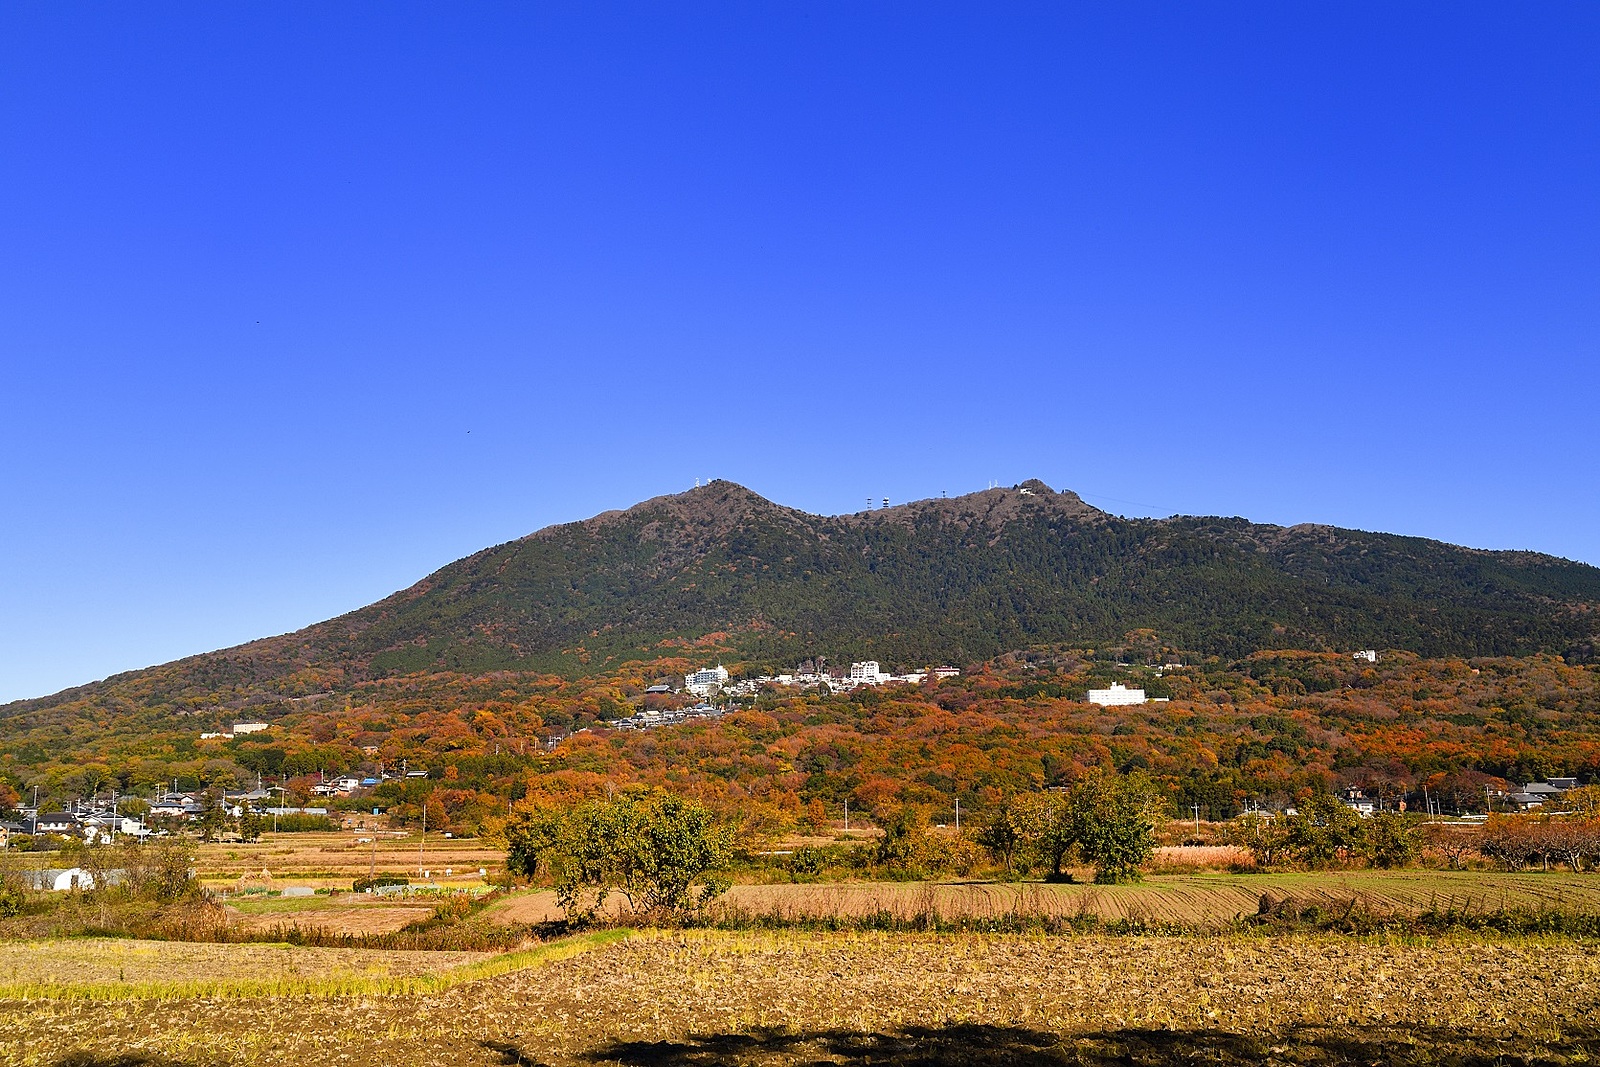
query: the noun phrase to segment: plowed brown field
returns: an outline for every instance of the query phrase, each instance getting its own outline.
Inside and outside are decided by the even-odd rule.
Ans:
[[[1600,913],[1600,877],[1549,872],[1517,873],[1367,870],[1323,874],[1159,875],[1136,885],[941,883],[858,883],[734,886],[715,907],[727,913],[766,914],[790,920],[838,916],[856,918],[882,912],[908,919],[935,910],[944,918],[985,918],[1012,914],[1069,917],[1092,914],[1103,920],[1134,919],[1215,928],[1258,910],[1262,895],[1338,907],[1353,900],[1377,913],[1408,913],[1433,907],[1493,911],[1506,907],[1551,908]],[[536,922],[560,917],[553,893],[534,891],[515,895],[491,906],[490,916],[505,922]]]

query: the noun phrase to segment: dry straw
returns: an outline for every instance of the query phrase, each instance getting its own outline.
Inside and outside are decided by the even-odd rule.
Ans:
[[[195,1000],[245,998],[400,996],[440,992],[461,985],[568,959],[637,935],[631,929],[613,929],[583,934],[465,964],[437,973],[417,975],[369,974],[301,975],[246,979],[214,978],[163,981],[21,982],[0,983],[0,1001],[56,1001]]]

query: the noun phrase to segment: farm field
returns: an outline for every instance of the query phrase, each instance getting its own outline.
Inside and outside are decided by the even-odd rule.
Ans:
[[[305,930],[318,929],[331,933],[356,935],[385,933],[400,929],[409,923],[429,917],[434,912],[430,903],[391,898],[373,898],[364,894],[342,893],[331,896],[300,898],[233,899],[224,906],[230,926],[267,932],[278,927],[298,927]]]
[[[302,885],[314,888],[349,888],[350,883],[371,873],[399,875],[418,881],[424,870],[436,884],[465,886],[482,884],[480,869],[492,874],[504,866],[504,851],[485,847],[476,840],[456,840],[430,834],[424,843],[418,835],[368,831],[267,834],[254,843],[223,842],[200,846],[196,859],[197,876],[210,888],[228,890],[241,884]],[[271,882],[261,879],[265,871]]]
[[[1359,870],[1327,873],[1154,875],[1137,885],[1013,883],[843,883],[736,885],[713,905],[713,915],[773,915],[788,921],[834,917],[857,918],[881,912],[905,918],[936,911],[944,918],[984,918],[1014,914],[1068,917],[1091,914],[1103,920],[1132,919],[1206,927],[1226,925],[1241,915],[1256,914],[1263,893],[1302,904],[1343,905],[1354,899],[1373,913],[1412,913],[1433,907],[1493,911],[1503,908],[1544,908],[1600,914],[1600,877],[1554,872],[1402,871]],[[488,916],[503,923],[532,923],[560,916],[551,891],[518,892],[490,906]]]
[[[490,953],[403,951],[376,952],[337,948],[309,948],[260,944],[217,944],[96,938],[37,941],[0,941],[0,993],[16,995],[19,989],[52,985],[75,986],[109,983],[152,983],[205,980],[223,981],[269,977],[309,979],[359,975],[410,976],[439,973],[460,965],[488,958]]]
[[[1555,1063],[1594,1062],[1600,1040],[1588,1017],[1600,997],[1600,959],[1589,945],[1572,941],[1451,938],[1428,942],[1318,937],[1038,937],[1034,936],[648,933],[608,942],[591,939],[567,956],[531,957],[529,966],[432,992],[343,995],[228,995],[101,1001],[52,996],[0,1001],[0,1060],[13,1065],[152,1065],[440,1062],[466,1065],[619,1063],[667,1065],[843,1063],[849,1064],[1066,1063],[1454,1063],[1473,1067],[1511,1059]],[[243,981],[262,966],[259,947],[226,946]],[[268,949],[319,961],[318,949]],[[210,973],[227,971],[226,957],[206,957]],[[105,959],[88,967],[104,976]]]

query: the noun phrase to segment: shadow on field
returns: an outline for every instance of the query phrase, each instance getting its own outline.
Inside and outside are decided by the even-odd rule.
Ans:
[[[1110,1067],[1133,1064],[1143,1067],[1241,1067],[1275,1063],[1291,1067],[1444,1067],[1499,1067],[1510,1062],[1530,1067],[1593,1063],[1600,1058],[1600,1028],[1580,1026],[1543,1038],[1493,1032],[1417,1027],[1302,1027],[1271,1034],[1253,1035],[1216,1031],[1125,1030],[1063,1035],[1026,1029],[972,1024],[953,1024],[939,1027],[916,1027],[881,1033],[850,1031],[793,1032],[773,1031],[694,1036],[678,1041],[612,1043],[583,1053],[583,1061],[620,1063],[632,1067],[718,1067],[730,1064],[753,1065],[834,1064],[885,1067],[986,1067],[993,1065]],[[484,1042],[509,1067],[532,1067],[540,1062],[514,1046]]]

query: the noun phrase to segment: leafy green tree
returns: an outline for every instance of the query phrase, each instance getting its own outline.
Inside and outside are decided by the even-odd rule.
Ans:
[[[1416,861],[1422,845],[1420,826],[1416,817],[1400,812],[1383,812],[1374,816],[1366,827],[1362,844],[1363,851],[1374,867],[1387,868],[1406,867]]]
[[[1252,811],[1237,818],[1231,827],[1227,838],[1230,843],[1249,850],[1257,866],[1261,868],[1273,868],[1285,862],[1289,855],[1288,831],[1283,817]]]
[[[203,806],[198,825],[202,841],[211,842],[218,840],[223,833],[234,828],[234,821],[230,815],[220,789],[213,787],[204,793],[201,802]]]
[[[879,865],[901,874],[918,874],[924,869],[928,854],[927,816],[919,806],[907,804],[902,806],[883,821],[884,835],[877,848],[876,860]]]
[[[733,829],[718,823],[709,810],[697,802],[665,791],[627,791],[609,800],[593,800],[564,811],[548,809],[525,814],[507,826],[507,867],[516,874],[548,873],[555,885],[559,903],[571,919],[592,919],[613,891],[625,897],[631,911],[676,910],[699,907],[726,890],[730,883],[724,873],[732,861]]]
[[[1096,866],[1096,883],[1116,883],[1139,880],[1141,867],[1148,862],[1154,850],[1154,821],[1162,805],[1160,794],[1147,777],[1140,773],[1120,775],[1105,769],[1097,769],[1085,775],[1069,791],[1067,809],[1072,838],[1083,858]]]
[[[245,806],[238,821],[239,832],[242,840],[248,842],[258,841],[267,825],[265,818],[252,808]]]
[[[1313,869],[1325,868],[1359,851],[1366,837],[1364,821],[1358,812],[1335,797],[1327,794],[1312,794],[1304,799],[1293,814],[1285,817],[1287,850],[1296,860]]]
[[[1076,828],[1071,818],[1070,797],[1058,792],[1030,795],[1018,801],[1016,814],[1026,845],[1025,854],[1029,867],[1042,866],[1048,879],[1057,880],[1066,877],[1066,865],[1076,846]]]
[[[1003,863],[1008,877],[1012,874],[1018,851],[1024,844],[1027,830],[1015,801],[1007,800],[997,807],[988,821],[978,832],[977,841],[996,860]]]

